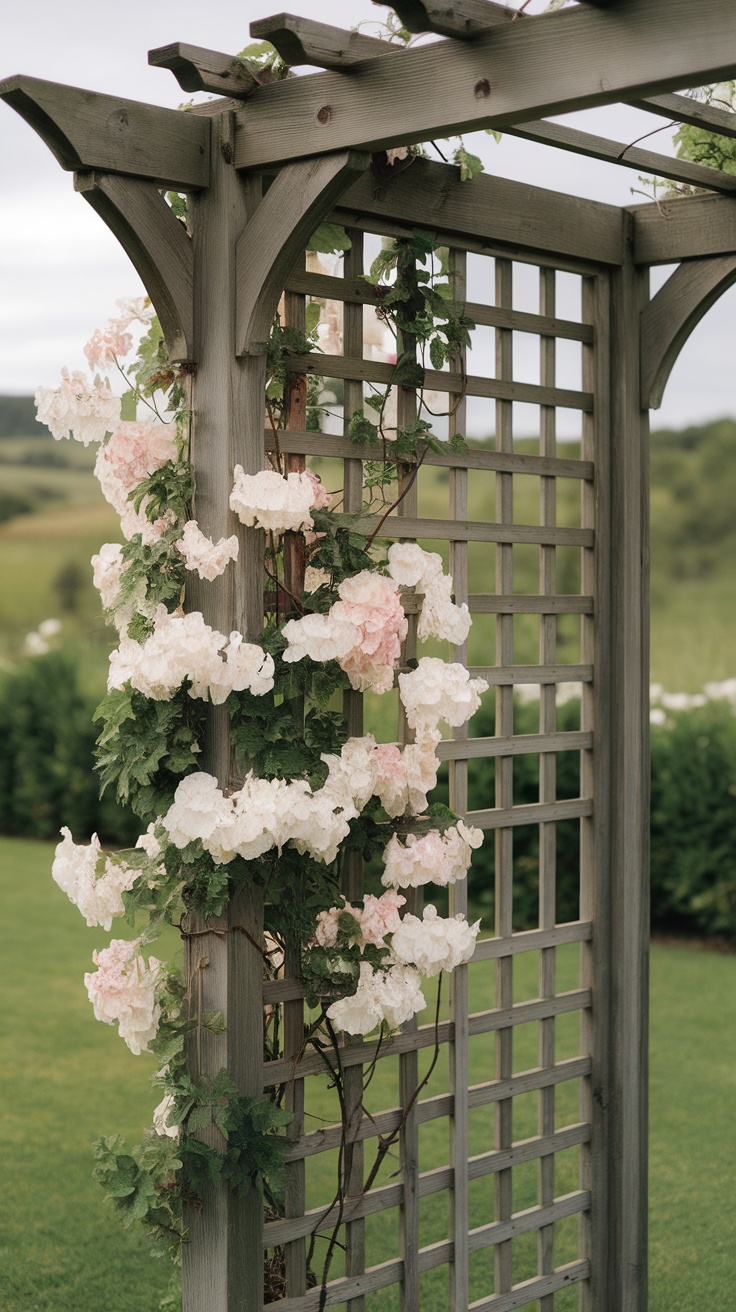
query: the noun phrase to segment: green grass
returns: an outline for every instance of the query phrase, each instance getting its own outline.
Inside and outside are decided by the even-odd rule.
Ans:
[[[95,1023],[82,981],[93,947],[103,947],[110,936],[88,928],[50,879],[52,845],[0,839],[0,875],[4,911],[1,943],[4,985],[0,1051],[5,1188],[0,1199],[0,1281],[5,1312],[154,1312],[169,1279],[166,1264],[149,1258],[144,1236],[124,1231],[102,1204],[100,1190],[91,1179],[90,1144],[100,1134],[120,1132],[136,1141],[158,1098],[148,1085],[153,1060],[131,1055],[112,1028]],[[731,1040],[736,1024],[736,957],[655,944],[652,955],[651,1088],[651,1312],[689,1312],[730,1307],[736,1270],[732,1238],[736,1212],[736,1145],[732,1125],[736,1077]],[[368,1226],[368,1261],[381,1262],[397,1252],[396,1217],[392,1212]],[[446,1162],[447,1122],[442,1120],[422,1126],[420,1142],[423,1169]],[[333,1163],[327,1154],[308,1160],[309,1204],[318,1205],[331,1197]],[[446,1234],[447,1195],[440,1193],[421,1203],[422,1243]],[[380,1062],[369,1105],[375,1110],[397,1103],[395,1061]],[[471,1009],[494,1005],[492,967],[481,963],[471,970]],[[471,1082],[489,1079],[493,1066],[492,1040],[482,1035],[471,1041]],[[443,1267],[423,1279],[422,1312],[444,1312],[447,1305]],[[535,996],[537,959],[531,954],[515,959],[514,977],[516,998]],[[492,1187],[485,1180],[471,1186],[471,1225],[492,1219]],[[334,1120],[334,1097],[320,1078],[310,1081],[309,1114]],[[515,1069],[535,1064],[536,1027],[523,1027],[516,1036]],[[471,1115],[471,1153],[490,1146],[493,1123],[487,1110]],[[530,1097],[517,1100],[514,1132],[517,1139],[535,1132],[536,1103]],[[535,1198],[535,1167],[516,1169],[514,1207],[525,1207]],[[558,1057],[578,1051],[575,1017],[558,1020]],[[522,1279],[533,1271],[533,1242],[516,1241],[514,1279]],[[489,1288],[488,1254],[471,1259],[473,1298]],[[558,952],[559,987],[576,983],[576,949]],[[576,1187],[576,1149],[560,1161],[557,1192]],[[558,1126],[577,1119],[575,1089],[559,1089]],[[575,1222],[563,1223],[558,1262],[573,1253]],[[388,1291],[369,1299],[369,1312],[394,1312],[395,1296]],[[447,1085],[444,1053],[427,1092],[438,1093]],[[572,1290],[558,1302],[564,1312],[572,1312],[577,1298]],[[391,1158],[384,1167],[384,1181],[398,1164]]]

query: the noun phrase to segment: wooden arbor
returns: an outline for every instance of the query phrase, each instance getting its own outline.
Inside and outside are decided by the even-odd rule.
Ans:
[[[694,323],[736,275],[735,179],[545,122],[538,116],[622,100],[734,135],[733,119],[670,92],[732,75],[736,67],[736,12],[730,0],[597,3],[514,23],[492,0],[404,0],[395,7],[411,30],[435,31],[446,40],[406,52],[287,15],[252,25],[292,62],[326,71],[261,88],[242,76],[229,56],[176,44],[151,55],[187,87],[226,96],[186,115],[20,76],[0,84],[0,94],[37,130],[129,253],[157,308],[173,358],[197,364],[195,459],[198,521],[210,536],[240,532],[242,567],[199,591],[193,602],[218,629],[256,637],[262,621],[259,536],[233,524],[226,502],[234,463],[255,473],[265,462],[263,403],[266,338],[279,295],[329,297],[343,304],[343,356],[330,359],[330,374],[345,380],[346,413],[360,405],[364,380],[385,381],[385,366],[363,358],[361,252],[365,235],[432,228],[450,247],[456,297],[496,339],[495,369],[467,378],[464,363],[426,380],[461,410],[469,397],[495,406],[495,446],[426,460],[450,471],[447,514],[423,518],[415,492],[383,530],[390,535],[450,542],[458,601],[468,596],[468,559],[478,549],[496,555],[486,590],[467,599],[490,639],[482,673],[496,689],[496,736],[443,743],[455,808],[496,835],[496,932],[453,981],[452,1015],[439,1029],[450,1059],[445,1085],[413,1107],[402,1132],[400,1174],[363,1194],[363,1147],[402,1118],[396,1108],[353,1117],[344,1271],[327,1286],[326,1305],[371,1312],[377,1291],[397,1286],[403,1312],[418,1312],[423,1281],[447,1269],[452,1311],[569,1308],[572,1285],[587,1312],[644,1312],[646,1301],[647,849],[647,409],[659,403],[671,365]],[[264,1001],[284,1006],[284,1056],[262,1066],[260,961],[242,935],[209,940],[204,1003],[229,1019],[202,1057],[212,1072],[226,1064],[246,1093],[286,1081],[295,1115],[286,1216],[264,1226],[258,1197],[241,1202],[217,1189],[193,1223],[184,1269],[185,1312],[261,1312],[262,1249],[284,1245],[287,1289],[281,1312],[313,1312],[324,1295],[306,1286],[306,1238],[327,1221],[325,1200],[308,1197],[310,1162],[340,1141],[334,1127],[305,1131],[303,1104],[319,1062],[298,1055],[302,1030],[301,987],[294,977],[266,986]],[[490,126],[709,188],[708,196],[624,210],[486,177],[461,185],[452,169],[419,161],[392,178],[370,172],[370,153],[444,132]],[[539,827],[539,928],[513,933],[513,831],[523,826]],[[296,264],[311,231],[332,212],[354,237],[342,279],[305,273]],[[555,908],[555,829],[571,820],[580,826],[580,915],[560,925]],[[348,504],[359,504],[363,451],[346,440],[293,428],[281,449],[342,460]],[[379,1060],[396,1065],[400,1104],[414,1088],[420,1051],[435,1042],[433,1025],[383,1043]],[[212,708],[204,766],[227,784],[232,774],[221,708]],[[495,759],[495,795],[469,811],[466,762],[475,756]],[[540,762],[539,802],[520,806],[514,797],[513,758],[531,752]],[[514,733],[514,684],[539,685],[539,734]],[[581,721],[574,733],[556,727],[556,687],[564,679],[583,685]],[[450,1128],[447,1160],[427,1171],[420,1160],[421,1126],[444,1119]],[[514,448],[514,405],[539,406],[540,444],[535,455]],[[539,522],[519,525],[512,512],[515,480],[539,479]],[[557,449],[555,419],[559,407],[583,416],[580,459]],[[513,365],[516,332],[539,340],[539,383],[520,380]],[[563,751],[581,754],[580,796],[559,798],[554,763]],[[516,308],[513,290],[516,265],[539,269],[539,303],[534,313]],[[539,551],[539,593],[514,592],[514,552]],[[450,1220],[441,1237],[425,1243],[424,1202],[443,1192],[450,1198]],[[532,615],[539,629],[539,663],[515,662],[515,625]],[[563,342],[579,351],[582,378],[575,391],[556,385],[556,353]],[[514,990],[514,961],[537,953],[539,993],[521,1001]],[[581,308],[578,317],[559,318],[555,297],[560,273],[577,281]],[[397,1250],[371,1248],[371,1221],[396,1212]],[[191,235],[174,219],[161,193],[166,187],[190,194]],[[377,1054],[371,1044],[346,1044],[341,1057],[348,1076]],[[658,262],[679,265],[652,302],[647,299],[647,269]],[[258,899],[245,897],[227,917],[260,933]],[[483,520],[468,519],[470,474],[489,488]],[[468,1089],[468,1053],[486,1044],[488,1079]],[[576,489],[577,522],[558,524],[561,485]],[[555,969],[568,945],[580,944],[579,968],[572,982]],[[534,1272],[520,1280],[517,1252],[529,1236],[536,1245]],[[569,551],[579,555],[574,582],[561,589],[557,564]],[[562,625],[579,624],[575,656],[560,661]],[[527,1168],[537,1172],[532,1205],[520,1207],[517,1186]],[[484,1010],[468,1016],[468,977],[488,998]],[[530,1025],[536,1029],[537,1061],[518,1066]],[[520,1135],[530,1097],[536,1101],[536,1132]],[[483,1225],[468,1228],[482,1190]],[[570,1189],[566,1154],[576,1157],[577,1182]],[[352,731],[360,731],[356,699],[348,707]],[[316,367],[304,356],[291,362],[300,373]],[[477,1265],[492,1250],[493,1271]]]

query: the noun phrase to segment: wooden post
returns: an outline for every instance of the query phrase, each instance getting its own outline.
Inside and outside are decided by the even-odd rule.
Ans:
[[[648,275],[635,267],[631,256],[612,279],[611,328],[611,741],[611,992],[611,1072],[609,1126],[609,1197],[611,1242],[608,1279],[611,1312],[643,1312],[647,1305],[647,1094],[649,892],[648,857],[649,746],[648,577],[648,413],[640,408],[638,332],[633,330],[646,302]],[[623,216],[630,250],[634,237],[629,217]]]
[[[258,199],[254,185],[241,182],[231,164],[231,115],[225,112],[213,123],[213,162],[210,188],[190,201],[194,251],[196,377],[192,455],[196,487],[194,511],[201,529],[214,539],[237,532],[241,543],[239,560],[214,582],[188,581],[188,608],[202,611],[206,622],[227,635],[234,629],[255,640],[262,628],[261,535],[239,525],[227,506],[236,462],[252,473],[263,467],[265,360],[261,357],[235,358],[235,244],[246,222],[248,202]],[[222,1010],[228,1026],[221,1037],[202,1032],[199,1044],[194,1039],[190,1056],[195,1073],[211,1080],[224,1065],[245,1094],[256,1095],[262,1092],[262,1014],[257,1004],[262,992],[262,959],[251,939],[259,941],[263,928],[259,893],[244,888],[216,924],[191,915],[186,928],[198,935],[186,940],[185,966],[193,1009]],[[189,1241],[183,1249],[183,1312],[261,1312],[263,1297],[262,1198],[255,1189],[247,1199],[238,1199],[226,1184],[217,1183],[205,1191],[201,1210],[188,1209]],[[217,776],[221,788],[236,786],[225,705],[210,709],[201,768]],[[221,1137],[214,1131],[213,1146],[223,1148]]]

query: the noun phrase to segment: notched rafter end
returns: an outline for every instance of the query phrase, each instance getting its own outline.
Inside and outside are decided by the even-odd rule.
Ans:
[[[172,72],[182,89],[191,92],[204,91],[246,100],[259,85],[258,79],[245,64],[234,56],[180,42],[176,42],[148,51],[148,61],[151,66],[165,68]]]

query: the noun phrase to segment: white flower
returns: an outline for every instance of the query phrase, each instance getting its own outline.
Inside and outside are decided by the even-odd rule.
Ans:
[[[374,970],[367,962],[361,962],[358,987],[355,994],[332,1003],[327,1012],[336,1029],[353,1034],[368,1034],[384,1022],[392,1029],[397,1028],[426,1006],[426,1001],[421,991],[421,981],[418,972],[411,968],[395,966],[387,970]]]
[[[234,472],[234,483],[229,502],[230,508],[244,525],[259,527],[279,534],[285,531],[298,531],[314,528],[314,522],[309,511],[325,506],[327,495],[315,475],[309,471],[289,473],[285,478],[276,471],[266,470],[253,475],[246,475],[241,465],[236,465]]]
[[[137,512],[129,498],[132,491],[148,477],[178,455],[176,425],[141,421],[124,421],[117,425],[109,440],[98,452],[94,471],[106,499],[114,508],[120,517],[123,534],[129,540],[139,532],[145,545],[150,545],[158,539],[163,531],[175,522],[174,513],[168,512],[159,520],[152,522],[147,519],[146,510],[149,498],[144,498]]]
[[[218,826],[226,821],[230,809],[214,777],[204,772],[196,772],[186,776],[177,787],[173,804],[162,818],[161,824],[166,829],[173,844],[180,849],[196,839],[206,842],[215,832]]]
[[[359,691],[372,690],[378,693],[388,692],[393,686],[394,672],[399,662],[402,642],[406,636],[408,626],[396,587],[385,576],[374,571],[365,570],[341,582],[338,588],[339,599],[326,615],[309,615],[287,622],[283,631],[289,645],[284,654],[285,662],[295,662],[307,656],[314,660],[336,660],[347,674],[353,688]]]
[[[448,641],[457,646],[461,645],[467,637],[472,621],[467,605],[458,606],[452,602],[453,581],[451,576],[443,573],[441,557],[436,553],[427,553],[414,543],[393,543],[388,552],[388,567],[391,577],[402,586],[417,587],[424,595],[417,632],[420,642],[432,637]]]
[[[169,1117],[175,1106],[175,1098],[173,1094],[167,1094],[154,1110],[152,1122],[154,1131],[159,1135],[179,1139],[179,1124],[169,1124]]]
[[[235,534],[229,538],[220,538],[216,544],[201,532],[196,520],[190,520],[185,525],[182,537],[174,544],[184,557],[187,570],[196,570],[200,578],[211,581],[222,574],[230,560],[238,560],[239,543]]]
[[[228,641],[224,635],[206,625],[200,612],[170,614],[162,604],[157,608],[153,633],[141,644],[122,636],[119,648],[111,653],[108,689],[123,688],[128,681],[134,689],[155,700],[169,700],[187,678],[190,682],[189,695],[193,698],[211,699],[214,704],[222,704],[234,688],[241,690],[247,687],[258,696],[273,688],[274,660],[256,645],[243,643],[241,634],[233,633]],[[220,653],[224,647],[226,660]]]
[[[57,389],[39,387],[36,392],[37,421],[47,425],[56,440],[72,437],[86,445],[93,442],[102,440],[107,432],[111,432],[120,415],[121,400],[111,392],[109,386],[98,379],[90,386],[85,373],[75,370],[71,375],[66,367],[61,370],[61,383]]]
[[[438,762],[434,749],[440,734],[425,734],[423,741],[400,748],[397,744],[377,744],[372,734],[348,739],[342,748],[340,756],[330,755],[321,756],[328,766],[328,776],[323,791],[333,797],[336,803],[362,811],[371,795],[376,795],[389,816],[403,815],[408,809],[412,814],[419,814],[427,808],[427,793],[436,786]]]
[[[151,618],[155,612],[155,606],[146,600],[146,585],[144,580],[140,579],[133,593],[123,606],[119,600],[122,574],[126,568],[126,563],[123,559],[122,546],[118,543],[105,543],[100,548],[100,552],[91,558],[94,585],[100,594],[102,607],[110,616],[119,633],[124,636],[127,632],[128,626],[134,614],[138,613]]]
[[[45,655],[50,650],[49,643],[37,631],[33,631],[25,635],[24,644],[24,649],[27,654],[33,656]]]
[[[385,887],[415,887],[431,882],[443,887],[465,877],[470,866],[473,848],[481,847],[484,835],[480,829],[467,827],[462,820],[458,820],[457,825],[449,827],[442,835],[436,828],[421,837],[410,833],[403,845],[395,833],[383,853],[385,868],[381,881]]]
[[[155,999],[162,963],[152,956],[146,964],[142,955],[136,951],[140,943],[139,939],[132,942],[112,940],[108,948],[93,952],[93,961],[98,968],[96,972],[85,974],[84,980],[97,1019],[109,1024],[118,1023],[120,1035],[135,1055],[145,1052],[157,1033],[161,1009]]]
[[[38,630],[41,637],[45,639],[56,636],[60,633],[63,626],[61,621],[55,618],[50,618],[42,621],[39,625]]]
[[[330,576],[328,572],[323,569],[311,566],[307,566],[305,570],[304,583],[304,591],[310,594],[316,591],[319,587],[330,584]]]
[[[102,855],[101,846],[95,833],[89,845],[74,845],[69,828],[62,827],[63,840],[56,848],[52,871],[52,877],[73,904],[77,906],[89,926],[99,926],[109,931],[114,917],[125,915],[122,893],[131,889],[140,872],[130,867],[119,858],[106,858],[102,875],[96,875]]]
[[[390,947],[393,957],[401,964],[415,967],[423,977],[431,977],[443,970],[452,971],[456,966],[467,963],[471,959],[480,925],[480,919],[470,926],[462,915],[445,919],[438,916],[436,908],[429,904],[424,910],[422,920],[410,914],[406,915],[392,937]]]
[[[359,632],[354,624],[334,617],[331,610],[328,614],[309,614],[297,619],[289,620],[283,627],[283,632],[288,644],[283,656],[284,662],[294,663],[307,656],[314,661],[342,660],[355,647],[359,639]]]
[[[429,580],[442,574],[442,557],[437,553],[427,553],[415,543],[405,542],[392,543],[388,550],[388,570],[391,577],[398,585],[409,587],[424,587]]]
[[[460,664],[443,662],[440,658],[422,657],[413,671],[399,675],[400,697],[405,709],[408,725],[419,733],[435,728],[441,719],[453,728],[466,723],[480,706],[480,693],[487,690],[488,684],[483,679],[471,679],[466,668]]]

